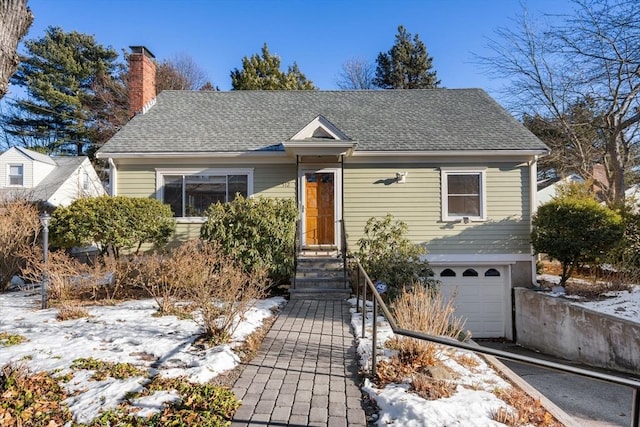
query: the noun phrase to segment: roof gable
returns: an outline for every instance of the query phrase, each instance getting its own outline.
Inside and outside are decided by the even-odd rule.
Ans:
[[[289,140],[292,141],[315,140],[337,140],[341,141],[350,140],[344,133],[323,116],[319,115],[306,125]]]
[[[30,160],[39,162],[47,164],[54,166],[56,165],[55,161],[49,156],[35,151],[20,147],[13,147],[8,150],[5,154],[13,150],[18,153]]]

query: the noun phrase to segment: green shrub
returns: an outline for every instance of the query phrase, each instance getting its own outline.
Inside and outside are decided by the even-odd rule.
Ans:
[[[595,199],[577,196],[559,197],[539,207],[537,213],[533,219],[534,229],[531,236],[534,249],[537,253],[544,253],[561,263],[562,269],[560,285],[564,286],[576,268],[585,264],[598,264],[602,262],[609,252],[621,238],[623,233],[623,226],[622,217],[616,212],[602,205]]]
[[[121,249],[134,249],[138,252],[142,244],[149,243],[156,245],[164,245],[175,229],[175,221],[170,207],[155,199],[143,198],[134,198],[122,196],[103,196],[94,198],[84,198],[76,200],[69,207],[56,209],[52,215],[51,228],[52,245],[64,248],[90,245],[96,243],[103,254],[110,253],[118,257]]]
[[[373,217],[368,220],[364,229],[364,237],[358,240],[359,248],[356,256],[372,280],[385,282],[389,286],[390,296],[400,290],[415,283],[430,284],[433,273],[428,263],[424,258],[426,251],[425,247],[412,243],[406,236],[408,228],[405,222],[395,221],[391,214],[387,214],[384,218],[380,219]]]
[[[255,198],[245,198],[238,196],[230,203],[211,205],[205,213],[207,219],[201,229],[201,239],[218,244],[227,255],[233,255],[244,267],[248,271],[258,268],[266,268],[269,273],[269,278],[276,284],[290,280],[293,274],[295,223],[298,213],[294,201],[289,199],[276,199],[259,197]]]
[[[610,254],[608,261],[615,266],[616,270],[628,276],[628,278],[635,281],[640,275],[640,213],[634,212],[627,210],[622,215],[624,227],[624,231],[622,237]]]

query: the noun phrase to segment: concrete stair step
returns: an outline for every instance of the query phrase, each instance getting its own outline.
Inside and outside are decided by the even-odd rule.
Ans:
[[[296,289],[311,288],[320,288],[345,289],[346,287],[344,279],[326,280],[320,280],[313,278],[296,278],[295,285]]]
[[[323,279],[325,278],[329,279],[344,278],[344,272],[341,270],[320,270],[312,269],[314,270],[309,269],[301,270],[299,269],[296,274],[296,278],[319,278]]]
[[[343,268],[343,264],[342,260],[333,258],[319,259],[315,258],[311,259],[303,258],[298,258],[297,263],[298,266],[312,267],[316,266],[325,267],[330,267],[332,266],[336,268]]]
[[[322,300],[345,299],[349,298],[351,294],[350,290],[340,290],[327,288],[309,289],[297,289],[289,289],[290,299],[295,300],[305,299],[306,300]]]

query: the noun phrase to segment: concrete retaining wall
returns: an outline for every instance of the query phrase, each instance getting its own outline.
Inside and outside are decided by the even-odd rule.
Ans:
[[[588,365],[636,373],[640,372],[640,324],[611,316],[573,305],[561,298],[551,297],[539,292],[524,288],[515,288],[515,318],[517,341],[521,345],[552,355],[574,361],[578,361]]]

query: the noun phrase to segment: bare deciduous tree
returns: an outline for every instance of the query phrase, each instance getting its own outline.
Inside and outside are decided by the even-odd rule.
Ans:
[[[183,53],[173,57],[160,63],[157,70],[156,85],[156,90],[158,94],[163,90],[198,90],[212,86],[208,79],[206,72],[196,64],[192,57]]]
[[[352,58],[343,63],[336,83],[339,88],[343,90],[366,90],[375,88],[373,81],[375,77],[375,69],[373,64],[361,58]]]
[[[497,37],[488,43],[495,55],[479,58],[497,77],[510,79],[507,94],[512,112],[542,117],[559,125],[566,143],[577,151],[585,151],[596,144],[604,146],[602,158],[597,160],[605,165],[607,182],[602,187],[609,189],[604,195],[610,205],[618,205],[623,201],[625,172],[633,166],[637,153],[640,112],[640,3],[634,0],[574,0],[574,11],[572,15],[554,17],[544,28],[539,26],[524,12],[518,21],[517,30],[501,29],[496,32]],[[586,101],[590,103],[595,121],[589,124],[573,120],[572,108]]]
[[[27,6],[27,0],[2,0],[0,3],[0,99],[6,94],[8,89],[8,80],[15,71],[19,63],[19,59],[16,51],[18,43],[26,34],[33,21],[33,15],[31,11]]]

